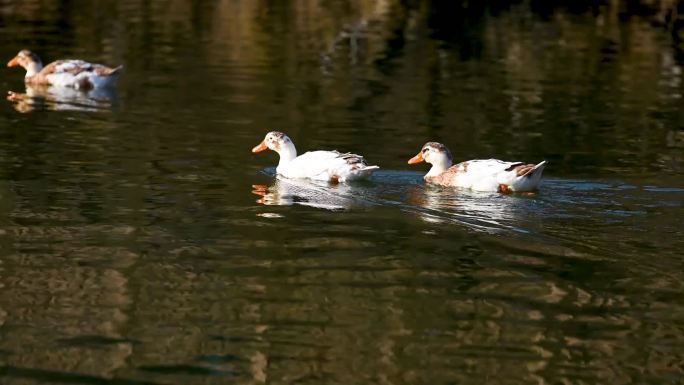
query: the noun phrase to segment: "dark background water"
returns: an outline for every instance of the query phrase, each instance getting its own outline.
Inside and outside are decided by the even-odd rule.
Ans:
[[[675,1],[318,1],[69,1],[0,2],[0,57],[10,60],[20,48],[32,48],[47,62],[67,56],[126,67],[115,93],[85,94],[25,89],[18,68],[0,70],[0,86],[18,95],[0,105],[0,379],[3,384],[67,383],[74,384],[376,383],[381,384],[680,384],[684,375],[684,208],[684,119],[682,58]],[[549,162],[541,190],[536,196],[502,196],[424,187],[421,177],[427,168],[405,165],[428,139],[446,142],[457,159],[484,157]],[[249,150],[272,128],[287,132],[300,149],[336,149],[358,152],[382,167],[371,183],[352,186],[326,186],[274,178],[275,153],[252,155]]]

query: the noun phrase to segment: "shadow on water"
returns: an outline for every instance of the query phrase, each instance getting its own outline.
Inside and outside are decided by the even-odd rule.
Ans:
[[[48,383],[98,385],[164,385],[164,382],[158,382],[131,380],[120,378],[111,379],[103,377],[60,371],[18,367],[12,366],[0,366],[0,378],[11,379],[31,380],[40,381],[40,383]]]

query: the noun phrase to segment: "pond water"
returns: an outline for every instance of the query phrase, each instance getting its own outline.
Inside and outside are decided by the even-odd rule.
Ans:
[[[3,384],[444,384],[680,384],[684,375],[684,115],[681,56],[666,30],[645,17],[625,15],[619,3],[558,7],[525,1],[502,7],[501,2],[304,1],[193,2],[175,1],[24,2],[0,4],[0,55],[9,61],[21,48],[32,48],[47,62],[68,56],[125,67],[116,91],[89,94],[25,88],[21,69],[0,70],[0,86],[13,94],[0,104],[0,379]],[[446,143],[457,159],[492,157],[533,162],[548,160],[540,192],[531,196],[477,193],[424,186],[425,165],[410,166],[405,163],[429,139]],[[299,150],[332,149],[357,152],[382,167],[367,184],[329,185],[276,178],[276,153],[251,154],[250,149],[274,129],[289,133]]]

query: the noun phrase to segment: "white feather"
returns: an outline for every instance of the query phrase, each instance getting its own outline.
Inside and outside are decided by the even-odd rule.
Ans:
[[[477,191],[497,191],[501,184],[507,185],[512,191],[527,191],[535,189],[538,185],[541,177],[541,171],[545,165],[545,161],[535,166],[542,169],[535,169],[532,176],[518,176],[515,170],[506,171],[513,166],[524,162],[513,162],[503,161],[496,159],[487,159],[485,160],[474,160],[468,161],[467,172],[458,174],[457,179],[459,186],[471,189]]]
[[[274,131],[267,134],[262,143],[252,151],[259,151],[268,148],[278,153],[281,158],[276,169],[277,173],[288,178],[303,178],[322,181],[344,182],[353,180],[369,178],[374,170],[380,167],[368,165],[362,156],[349,153],[341,153],[337,151],[311,151],[298,156],[294,145],[290,138],[283,133]]]
[[[46,76],[49,83],[54,86],[81,88],[83,84],[88,83],[92,85],[90,88],[98,88],[110,86],[117,80],[119,74],[115,74],[104,76],[98,75],[96,69],[106,69],[106,67],[99,64],[93,64],[80,60],[64,60],[57,63],[53,72]]]
[[[313,151],[302,154],[291,161],[279,166],[276,170],[279,174],[289,178],[305,178],[325,181],[337,178],[341,183],[348,180],[361,179],[371,176],[372,170],[380,168],[376,166],[366,166],[361,168],[357,168],[351,165],[345,160],[344,155],[350,155],[334,151]]]

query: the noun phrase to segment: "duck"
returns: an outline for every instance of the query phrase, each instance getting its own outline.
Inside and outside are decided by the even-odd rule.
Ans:
[[[251,150],[255,154],[269,149],[278,153],[280,158],[276,171],[280,175],[287,178],[307,179],[335,183],[346,182],[365,179],[369,179],[374,171],[380,167],[373,165],[369,165],[363,157],[356,154],[322,150],[310,151],[298,156],[294,143],[284,132],[272,131],[267,133],[262,141]]]
[[[67,87],[83,90],[87,90],[111,86],[116,82],[123,67],[121,66],[111,68],[101,64],[90,63],[82,60],[72,59],[58,60],[43,66],[42,62],[38,55],[27,49],[23,49],[13,58],[7,63],[7,67],[21,66],[26,70],[25,83],[33,86],[44,85]]]
[[[478,159],[465,161],[454,165],[451,153],[445,145],[437,142],[427,142],[418,154],[408,160],[408,164],[414,164],[425,162],[433,165],[424,177],[425,183],[449,187],[457,187],[477,191],[506,193],[521,192],[533,192],[538,189],[546,161],[535,164],[523,162],[513,162],[494,159]]]

